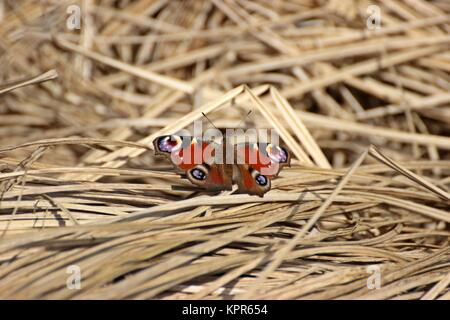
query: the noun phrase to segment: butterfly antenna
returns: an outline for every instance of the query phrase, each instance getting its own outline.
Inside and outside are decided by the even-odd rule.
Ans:
[[[202,114],[211,124],[215,129],[219,130],[214,124],[206,115],[206,114],[202,112]]]

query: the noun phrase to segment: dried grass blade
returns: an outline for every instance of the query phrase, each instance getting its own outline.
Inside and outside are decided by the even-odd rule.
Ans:
[[[406,177],[411,180],[422,186],[427,190],[435,194],[441,198],[445,200],[450,201],[450,196],[448,193],[434,185],[427,180],[414,173],[410,170],[399,164],[385,155],[381,153],[379,149],[374,146],[370,146],[369,151],[370,155],[393,169]]]
[[[0,95],[25,86],[32,85],[44,82],[55,79],[58,77],[56,70],[52,69],[40,75],[24,80],[20,81],[16,81],[12,83],[3,85],[0,85]]]
[[[366,150],[353,164],[339,182],[336,187],[330,195],[297,234],[280,250],[276,253],[271,263],[260,273],[258,282],[260,283],[266,280],[270,273],[272,273],[278,268],[289,253],[294,249],[297,244],[314,225],[319,219],[324,212],[330,205],[338,194],[340,192],[350,179],[352,175],[361,164],[367,156],[368,150]],[[255,297],[257,294],[258,286],[255,286],[253,290],[250,290],[241,297],[243,298],[250,299]]]
[[[327,159],[318,145],[302,121],[295,112],[292,107],[289,103],[279,92],[275,87],[271,86],[270,88],[270,92],[274,101],[276,106],[279,108],[281,113],[292,129],[297,136],[300,142],[302,142],[305,148],[311,156],[315,161],[318,166],[323,168],[330,169],[331,167]]]
[[[272,112],[269,107],[264,104],[252,91],[252,90],[247,87],[246,86],[245,91],[250,95],[250,99],[261,113],[274,128],[275,128],[291,150],[294,155],[301,161],[307,165],[314,166],[313,162],[309,158],[308,156],[299,144],[295,140],[286,129],[278,119]]]

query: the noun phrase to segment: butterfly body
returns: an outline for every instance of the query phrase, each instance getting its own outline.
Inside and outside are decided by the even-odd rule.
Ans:
[[[271,185],[270,180],[277,176],[282,167],[290,164],[290,155],[286,149],[275,145],[262,143],[248,143],[232,144],[225,138],[222,143],[211,141],[204,141],[198,138],[186,136],[168,135],[157,137],[153,142],[155,154],[169,157],[176,168],[183,172],[192,183],[207,190],[231,190],[234,182],[238,187],[238,192],[261,196],[270,190]]]

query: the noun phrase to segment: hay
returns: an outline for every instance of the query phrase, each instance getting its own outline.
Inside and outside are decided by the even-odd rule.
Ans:
[[[333,0],[266,1],[228,0],[196,1],[83,1],[82,30],[68,30],[66,8],[77,1],[6,1],[0,8],[0,241],[0,298],[5,299],[357,299],[450,299],[450,201],[449,190],[450,58],[449,53],[450,7],[446,1],[402,0],[383,1]],[[293,166],[284,169],[263,198],[226,191],[218,193],[199,191],[173,171],[169,163],[153,156],[151,140],[160,135],[191,127],[193,121],[201,119],[204,112],[219,127],[233,127],[245,121],[245,127],[275,128],[293,155]],[[377,5],[381,13],[381,28],[372,30],[366,26],[369,4]],[[73,265],[81,269],[81,289],[69,289],[68,282]],[[379,271],[381,288],[372,290],[373,278]]]

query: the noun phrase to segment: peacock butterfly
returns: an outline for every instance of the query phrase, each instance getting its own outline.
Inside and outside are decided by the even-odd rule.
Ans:
[[[271,189],[271,180],[278,175],[283,166],[290,164],[290,154],[286,148],[268,143],[242,143],[234,144],[230,143],[225,135],[222,142],[206,141],[196,137],[175,135],[164,135],[156,138],[153,142],[155,154],[169,157],[174,165],[186,175],[190,182],[207,190],[231,190],[233,183],[237,184],[239,193],[262,196]]]

